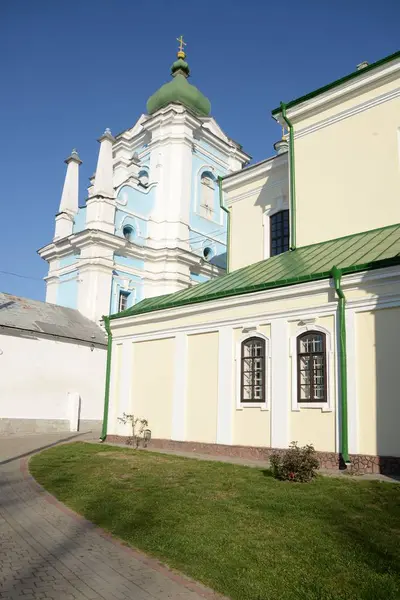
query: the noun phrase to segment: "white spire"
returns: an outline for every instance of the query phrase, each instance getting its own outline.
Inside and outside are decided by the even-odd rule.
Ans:
[[[113,179],[113,165],[112,148],[115,138],[113,137],[109,128],[107,128],[104,133],[99,139],[100,147],[95,178],[93,191],[94,195],[101,195],[110,198],[114,198]]]
[[[59,213],[64,213],[75,214],[78,212],[79,198],[79,165],[82,164],[76,149],[73,149],[70,156],[64,161],[67,165],[67,169],[62,193],[59,210]]]

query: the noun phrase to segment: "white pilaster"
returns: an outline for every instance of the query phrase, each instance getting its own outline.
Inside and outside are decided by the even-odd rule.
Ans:
[[[347,400],[348,422],[348,434],[349,454],[358,454],[358,409],[357,386],[357,370],[356,337],[356,312],[352,309],[346,309],[346,335],[347,357]]]
[[[78,303],[78,310],[88,318],[94,321],[99,321],[104,315],[108,315],[110,311],[110,306],[112,279],[112,260],[103,259],[101,262],[97,260],[95,264],[86,263],[80,267],[79,276]]]
[[[109,400],[108,407],[108,429],[107,431],[108,435],[118,435],[119,423],[117,419],[121,415],[118,404],[119,400],[118,387],[118,379],[120,376],[120,357],[119,353],[121,353],[122,343],[113,341],[112,344],[111,365],[110,372]]]
[[[290,415],[289,386],[289,350],[288,325],[286,319],[276,319],[271,322],[271,359],[272,383],[271,387],[272,391],[271,396],[271,446],[274,448],[287,448],[290,442],[290,425],[289,421]]]
[[[218,368],[218,397],[217,420],[217,443],[222,444],[232,444],[233,435],[232,434],[232,413],[234,408],[235,402],[233,395],[233,371],[234,359],[233,354],[234,350],[233,335],[233,331],[232,327],[222,327],[219,331]]]
[[[186,440],[186,412],[187,390],[187,335],[184,333],[178,333],[175,338],[175,352],[174,375],[173,403],[172,408],[172,432],[171,436],[173,440],[182,441]]]
[[[133,345],[132,340],[125,340],[122,344],[120,362],[120,378],[118,390],[118,416],[121,417],[123,413],[128,414],[133,414],[131,402],[132,388],[131,390],[132,376],[132,361]],[[123,424],[118,422],[117,430],[119,435],[123,435],[128,436],[132,435],[132,428],[131,423]]]

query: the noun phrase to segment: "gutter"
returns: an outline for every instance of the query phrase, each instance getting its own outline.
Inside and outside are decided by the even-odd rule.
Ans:
[[[296,199],[295,176],[294,138],[294,131],[293,126],[286,113],[287,105],[281,102],[280,106],[283,120],[285,121],[289,129],[289,161],[290,183],[290,250],[296,250]]]
[[[223,201],[222,186],[223,177],[219,176],[218,175],[219,196],[219,200],[221,209],[227,214],[227,233],[226,256],[226,274],[230,273],[230,237],[231,217],[231,213],[230,209],[225,206]]]
[[[346,299],[343,291],[341,287],[341,283],[342,271],[333,265],[331,272],[338,298],[339,335],[339,361],[340,383],[340,407],[341,411],[340,418],[340,453],[345,465],[350,465],[350,460],[348,450],[348,422],[347,399],[347,359],[346,336],[346,330],[345,309]]]
[[[110,326],[110,318],[105,316],[103,318],[106,331],[108,335],[107,355],[105,387],[104,406],[103,420],[102,429],[100,437],[101,442],[105,442],[107,435],[108,420],[109,404],[110,382],[111,376],[111,369],[112,347],[112,334]]]

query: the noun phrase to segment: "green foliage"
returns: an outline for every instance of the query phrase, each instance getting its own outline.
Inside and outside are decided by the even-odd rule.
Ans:
[[[225,463],[197,460],[102,444],[71,443],[52,448],[32,457],[29,466],[32,475],[62,502],[121,539],[209,586],[233,600],[400,600],[400,485],[350,478],[319,477],[310,485],[285,485],[273,478],[270,471]]]
[[[316,472],[319,467],[319,464],[314,447],[310,444],[303,447],[299,447],[297,442],[292,442],[288,450],[280,453],[275,453],[270,456],[270,463],[274,477],[281,480],[287,480],[295,482],[309,482],[316,476]]]

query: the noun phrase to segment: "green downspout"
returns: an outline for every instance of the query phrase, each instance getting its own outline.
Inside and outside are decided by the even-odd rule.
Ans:
[[[287,124],[289,131],[289,159],[290,181],[290,250],[296,250],[296,196],[295,179],[295,168],[294,145],[294,133],[293,126],[286,114],[286,106],[282,101],[280,104],[283,119]]]
[[[110,318],[105,316],[103,318],[106,331],[108,335],[107,357],[106,366],[105,390],[104,405],[104,409],[102,429],[100,439],[103,443],[105,441],[107,436],[108,416],[109,403],[110,381],[111,368],[112,348],[112,335],[110,325]]]
[[[346,299],[344,293],[341,287],[341,283],[342,271],[333,265],[331,272],[338,298],[339,338],[339,362],[341,390],[340,391],[341,414],[340,425],[340,452],[344,463],[349,464],[350,462],[348,450],[348,422],[347,399],[347,363],[346,332],[345,309]]]
[[[231,214],[230,209],[225,206],[223,202],[222,185],[223,177],[219,176],[218,175],[219,195],[219,200],[221,209],[227,213],[227,233],[226,256],[226,273],[230,273],[230,236]]]

